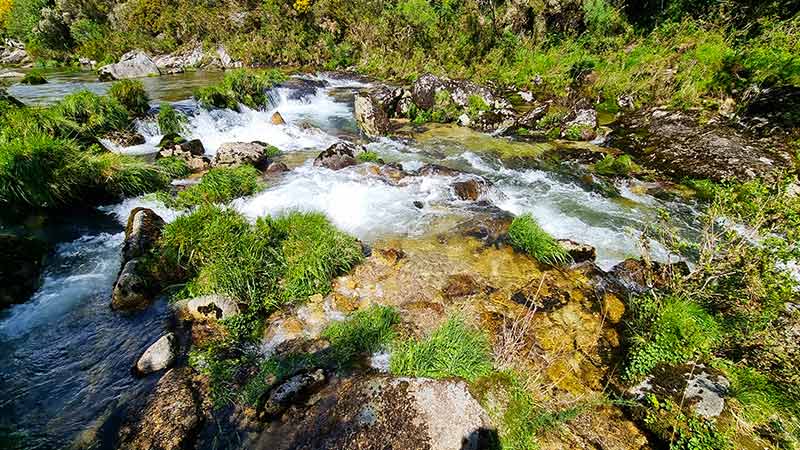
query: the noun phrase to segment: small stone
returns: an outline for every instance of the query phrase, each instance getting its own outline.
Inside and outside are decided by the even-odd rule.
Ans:
[[[136,369],[140,374],[144,375],[163,370],[171,366],[175,362],[176,336],[172,333],[168,333],[160,338],[154,343],[148,347],[136,363]]]
[[[274,125],[285,125],[286,123],[280,112],[276,112],[272,114],[271,119],[271,123]]]
[[[445,298],[450,299],[464,297],[477,294],[484,291],[484,286],[478,282],[475,278],[467,274],[455,274],[448,277],[447,283],[443,289],[442,292]]]
[[[298,402],[316,388],[323,384],[326,379],[325,374],[320,368],[313,372],[307,373],[302,373],[294,376],[272,390],[264,404],[262,411],[262,417],[267,418],[274,417],[278,415],[288,408],[292,404]]]
[[[357,165],[356,156],[364,151],[363,147],[347,142],[342,141],[334,144],[316,157],[313,163],[315,167],[325,167],[332,170],[339,170],[351,166]]]
[[[596,260],[596,249],[592,246],[587,244],[583,244],[567,239],[562,239],[557,242],[569,253],[574,263],[580,263],[589,261],[592,262]]]
[[[270,175],[275,175],[290,171],[287,165],[281,162],[271,162],[265,171],[265,174]]]
[[[486,192],[488,184],[485,180],[472,178],[468,180],[453,183],[454,194],[460,199],[466,201],[477,201],[482,194]]]

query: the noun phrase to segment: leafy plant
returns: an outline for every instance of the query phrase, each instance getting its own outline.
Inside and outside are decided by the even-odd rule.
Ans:
[[[223,81],[215,86],[211,86],[198,90],[195,95],[199,102],[206,107],[225,108],[239,111],[239,105],[242,104],[250,108],[264,108],[268,102],[267,90],[276,84],[286,79],[282,72],[275,70],[266,71],[261,73],[244,69],[231,71],[226,72]]]
[[[149,97],[141,81],[133,80],[121,80],[113,83],[109,90],[108,95],[116,100],[127,109],[130,114],[134,116],[143,116],[150,110]]]
[[[508,235],[509,240],[515,248],[528,254],[541,263],[552,265],[563,265],[568,264],[571,260],[569,253],[551,236],[541,228],[534,218],[529,213],[515,218],[509,228]]]
[[[373,151],[365,151],[358,154],[357,158],[359,162],[366,163],[366,162],[373,163],[379,163],[380,159],[379,155]]]

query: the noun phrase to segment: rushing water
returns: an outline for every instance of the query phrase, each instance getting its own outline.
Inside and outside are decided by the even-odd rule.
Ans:
[[[0,433],[14,430],[27,448],[63,448],[94,440],[93,431],[130,399],[151,389],[154,377],[136,379],[129,371],[137,356],[167,328],[169,313],[163,300],[143,313],[126,316],[109,310],[112,283],[119,269],[123,225],[131,208],[146,204],[170,221],[177,213],[146,199],[134,199],[104,208],[58,233],[51,227],[44,230],[57,245],[47,264],[43,285],[30,301],[0,313]],[[446,227],[475,213],[475,205],[457,199],[452,190],[452,176],[409,177],[391,185],[369,173],[364,165],[333,171],[311,165],[314,155],[339,139],[357,139],[357,130],[352,118],[352,92],[365,85],[359,81],[313,77],[327,84],[324,88],[279,88],[272,91],[270,107],[263,111],[201,110],[189,96],[192,89],[220,78],[217,74],[196,73],[143,80],[154,101],[168,100],[190,115],[187,134],[202,141],[210,156],[225,142],[259,140],[279,147],[292,170],[251,198],[236,199],[233,206],[250,218],[296,210],[323,211],[337,226],[369,242],[383,238],[422,235]],[[656,218],[658,209],[669,210],[684,233],[691,234],[694,212],[690,204],[661,200],[643,193],[643,182],[629,181],[616,186],[621,195],[612,197],[585,188],[571,171],[546,171],[506,157],[510,154],[536,154],[557,144],[525,144],[452,127],[435,127],[411,140],[382,139],[366,145],[388,162],[396,162],[411,171],[431,162],[465,171],[461,179],[476,173],[493,182],[486,201],[513,214],[531,213],[551,234],[596,246],[599,265],[606,269],[625,258],[638,255],[641,230]],[[48,86],[13,86],[9,92],[29,103],[49,103],[74,90],[86,88],[102,94],[108,86],[83,73],[50,73]],[[161,137],[152,119],[137,123],[147,142],[141,146],[112,149],[123,153],[140,154],[152,153]],[[269,119],[278,110],[288,124],[274,126]],[[650,242],[657,256],[667,256],[659,243]]]

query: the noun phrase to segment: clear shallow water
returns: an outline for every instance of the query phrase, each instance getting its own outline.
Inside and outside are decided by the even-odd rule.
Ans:
[[[127,316],[115,313],[109,307],[112,285],[119,269],[122,228],[131,209],[141,205],[153,208],[168,221],[177,213],[152,200],[134,199],[100,209],[90,220],[76,220],[72,233],[62,233],[52,240],[60,242],[48,262],[43,285],[28,303],[0,312],[0,430],[18,430],[26,447],[61,448],[91,440],[109,415],[126,404],[127,400],[150,389],[156,377],[135,379],[129,371],[139,354],[167,328],[168,312],[163,300],[141,314]],[[271,92],[271,106],[265,111],[203,111],[189,97],[191,78],[180,81],[180,76],[145,79],[154,99],[176,100],[176,106],[190,115],[187,134],[202,141],[210,156],[225,142],[258,140],[278,146],[292,170],[252,197],[235,200],[232,206],[251,218],[296,210],[323,211],[337,226],[369,242],[386,238],[423,235],[475,214],[474,204],[457,200],[451,187],[455,177],[435,176],[409,177],[392,184],[373,174],[366,164],[337,171],[313,167],[311,161],[318,152],[340,139],[358,139],[352,116],[352,93],[365,83],[319,76],[313,80],[327,82],[326,88],[294,90],[281,88]],[[439,139],[398,140],[382,139],[368,144],[369,149],[412,172],[427,163],[441,164],[467,172],[455,178],[462,179],[478,174],[493,182],[486,199],[497,207],[514,214],[531,213],[551,234],[596,246],[600,265],[606,269],[625,258],[638,256],[638,237],[660,208],[669,210],[684,233],[691,234],[694,212],[690,205],[664,201],[640,192],[634,181],[618,185],[621,197],[608,197],[585,189],[574,175],[545,171],[500,158],[509,153],[535,155],[552,145],[516,143],[453,127]],[[108,87],[81,74],[51,75],[51,85],[13,88],[11,92],[28,102],[46,103],[81,87],[102,92]],[[114,150],[134,154],[152,153],[161,137],[152,119],[137,124],[147,144]],[[277,110],[288,124],[272,125],[270,119]],[[666,255],[659,243],[651,243],[657,254]],[[197,84],[210,81],[195,73]]]

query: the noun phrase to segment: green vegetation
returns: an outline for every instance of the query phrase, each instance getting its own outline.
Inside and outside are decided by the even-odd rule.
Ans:
[[[489,342],[483,333],[467,325],[462,318],[456,316],[450,318],[428,338],[420,340],[412,339],[398,343],[393,347],[390,362],[390,370],[393,375],[436,378],[459,377],[471,381],[491,373],[493,369]]]
[[[91,137],[100,136],[112,131],[126,129],[130,123],[130,119],[127,110],[112,97],[102,97],[85,90],[65,96],[63,100],[52,107],[52,111],[57,114],[59,119],[69,121],[79,132]]]
[[[373,151],[365,151],[358,154],[357,158],[359,162],[365,163],[369,162],[370,163],[379,163],[380,159],[379,155]]]
[[[628,176],[636,173],[641,170],[633,161],[629,155],[624,154],[616,157],[613,155],[605,155],[603,159],[594,164],[594,171],[600,175],[613,176]]]
[[[273,145],[267,145],[265,148],[264,153],[266,157],[271,159],[280,156],[282,152],[281,152],[279,148]]]
[[[395,334],[392,328],[399,320],[399,316],[392,308],[383,306],[373,306],[366,309],[357,311],[348,316],[345,320],[333,323],[324,330],[322,337],[328,340],[331,346],[330,358],[333,365],[342,368],[348,368],[354,361],[357,356],[374,353],[388,346],[395,338]]]
[[[198,184],[192,185],[179,192],[175,198],[168,198],[166,202],[170,207],[184,209],[205,204],[225,204],[236,198],[252,195],[263,188],[263,184],[260,180],[260,173],[253,166],[241,166],[234,168],[216,167],[207,172]]]
[[[240,103],[250,108],[261,108],[266,106],[268,101],[267,90],[276,84],[285,80],[286,76],[278,70],[271,70],[263,72],[259,72],[243,69],[226,72],[223,81],[216,85],[199,89],[195,95],[199,102],[206,107],[223,108],[238,110]]]
[[[25,75],[20,82],[21,84],[32,85],[40,85],[48,83],[40,71],[32,70]]]
[[[188,177],[191,174],[191,170],[184,159],[172,156],[171,157],[161,158],[155,161],[155,165],[157,166],[172,179],[179,179]]]
[[[568,264],[571,260],[569,253],[551,236],[542,229],[533,217],[529,213],[515,218],[509,228],[508,235],[509,240],[515,248],[528,254],[538,261],[542,263],[556,266]]]
[[[145,90],[141,81],[133,80],[121,80],[113,83],[109,90],[108,95],[113,98],[119,103],[125,107],[131,116],[143,116],[150,110],[149,97]]]
[[[166,102],[162,102],[159,109],[157,120],[161,134],[167,136],[176,135],[180,136],[185,130],[187,119],[183,114],[179,112],[170,104]]]

